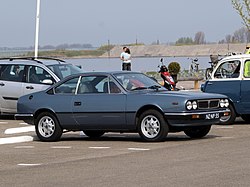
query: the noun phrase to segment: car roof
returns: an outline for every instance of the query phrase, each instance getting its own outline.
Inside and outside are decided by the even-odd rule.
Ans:
[[[46,65],[61,64],[66,64],[66,62],[64,60],[56,58],[50,57],[36,57],[38,58],[34,57],[7,57],[5,58],[0,58],[0,64],[5,64],[10,62],[14,64],[20,64],[20,61],[22,61],[22,64],[42,64]]]
[[[84,72],[71,75],[68,76],[63,79],[69,79],[80,76],[84,76],[99,75],[105,75],[105,76],[117,74],[142,74],[141,72],[131,71],[92,71],[88,72]]]
[[[131,71],[92,71],[88,72],[85,72],[77,74],[72,75],[72,76],[87,75],[94,75],[92,74],[97,75],[106,75],[121,74],[119,73],[124,74],[141,74],[141,72]]]
[[[236,54],[238,55],[234,55],[228,56],[222,59],[224,61],[225,60],[235,59],[239,58],[237,59],[246,58],[250,58],[250,54]]]

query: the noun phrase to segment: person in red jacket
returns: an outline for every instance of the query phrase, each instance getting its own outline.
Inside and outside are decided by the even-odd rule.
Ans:
[[[168,68],[164,65],[163,64],[160,68],[159,74],[160,72],[161,74],[161,76],[164,81],[164,87],[168,89],[169,90],[175,90],[176,85],[174,80],[168,71]]]

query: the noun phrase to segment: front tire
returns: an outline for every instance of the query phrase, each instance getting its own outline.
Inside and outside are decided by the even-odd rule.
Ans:
[[[207,135],[209,132],[211,128],[211,125],[209,125],[207,126],[191,127],[185,130],[184,131],[185,134],[191,138],[201,138]]]
[[[35,122],[35,127],[36,133],[39,139],[42,141],[48,142],[57,141],[59,140],[62,134],[62,129],[56,117],[52,114],[48,112],[44,112],[40,114],[39,114],[36,121]]]
[[[234,108],[230,102],[229,108],[230,112],[230,115],[228,116],[224,116],[220,118],[220,120],[219,124],[224,125],[228,125],[233,124],[236,118],[236,113],[234,109]]]
[[[163,141],[167,135],[169,130],[167,123],[161,113],[155,110],[147,110],[140,115],[138,121],[138,130],[140,137],[149,142],[156,142]]]

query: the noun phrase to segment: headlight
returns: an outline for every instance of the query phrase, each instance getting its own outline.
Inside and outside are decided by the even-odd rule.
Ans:
[[[225,99],[225,107],[229,107],[229,103],[228,99]]]
[[[192,110],[192,109],[196,110],[198,108],[197,101],[187,101],[186,106],[187,110]]]
[[[188,101],[186,104],[186,108],[189,110],[193,109],[192,108],[192,104],[191,101]]]
[[[228,99],[221,99],[220,102],[220,107],[225,108],[223,107],[228,107],[229,106],[229,102]]]
[[[196,110],[198,107],[197,102],[195,101],[193,101],[192,104],[193,109]]]

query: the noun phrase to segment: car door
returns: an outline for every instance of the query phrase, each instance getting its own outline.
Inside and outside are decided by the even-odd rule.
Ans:
[[[213,79],[210,80],[206,83],[205,92],[214,93],[219,93],[227,95],[236,105],[240,102],[241,92],[240,94],[242,81],[240,77],[241,77],[240,70],[241,66],[241,62],[238,60],[233,60],[231,61],[227,61],[219,65],[215,71],[213,75]]]
[[[243,78],[241,82],[241,99],[240,104],[241,102],[241,107],[239,109],[239,113],[242,114],[250,114],[250,82],[250,59],[249,59],[244,62]]]
[[[57,118],[62,126],[70,129],[74,129],[77,124],[78,127],[78,125],[75,120],[72,111],[72,100],[74,97],[76,90],[79,77],[73,77],[60,84],[54,88],[54,94],[52,103],[50,103],[51,106],[52,104],[55,112],[56,112]]]
[[[16,112],[16,107],[18,98],[22,95],[23,95],[23,87],[22,78],[23,74],[22,73],[24,69],[24,65],[12,64],[6,64],[0,66],[0,75],[1,73],[0,80],[0,104],[1,112],[4,113],[12,113]]]
[[[73,99],[72,102],[74,117],[78,124],[82,126],[82,128],[87,129],[120,129],[124,128],[126,122],[125,117],[125,112],[126,96],[121,90],[117,84],[107,76],[99,76],[92,75],[88,76],[81,77],[77,93]]]
[[[44,90],[50,86],[51,84],[55,83],[55,81],[53,77],[45,70],[41,67],[37,66],[29,65],[30,66],[26,66],[24,71],[25,71],[23,83],[22,90],[23,88],[23,95],[39,91]],[[51,82],[49,84],[45,81],[47,80],[51,80]]]

